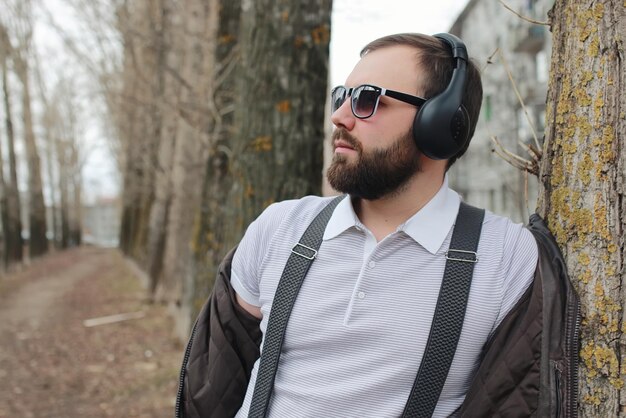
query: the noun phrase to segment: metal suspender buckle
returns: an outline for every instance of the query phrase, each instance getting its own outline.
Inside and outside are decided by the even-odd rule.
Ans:
[[[307,246],[300,243],[298,243],[292,248],[291,252],[308,260],[312,260],[316,258],[317,252],[317,250]]]
[[[460,250],[452,249],[448,249],[445,254],[446,259],[449,260],[463,262],[474,263],[478,263],[478,256],[476,252],[472,251]],[[451,253],[459,253],[459,256],[453,257]],[[459,258],[461,257],[468,257],[466,258]],[[463,255],[468,254],[465,256]]]

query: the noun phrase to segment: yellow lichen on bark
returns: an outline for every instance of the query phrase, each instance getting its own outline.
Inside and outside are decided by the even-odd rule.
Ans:
[[[259,136],[252,141],[251,144],[253,148],[256,152],[268,152],[272,150],[272,138],[269,136]]]
[[[225,34],[221,36],[220,36],[218,40],[218,43],[222,44],[226,44],[234,42],[236,39],[236,37],[231,34]]]
[[[276,108],[279,112],[283,113],[287,113],[290,112],[291,108],[291,104],[289,100],[283,100],[276,104]]]
[[[245,189],[244,194],[246,198],[251,198],[255,195],[254,188],[251,186],[253,185],[248,184]]]
[[[599,376],[603,376],[608,378],[610,384],[616,388],[621,388],[624,384],[620,376],[620,363],[614,350],[604,345],[597,344],[594,342],[587,342],[580,351],[580,357],[587,370],[587,375],[590,379]]]
[[[574,89],[574,98],[576,99],[577,103],[578,106],[582,106],[586,107],[591,105],[592,101],[591,97],[586,88],[582,86],[578,86],[578,87]]]
[[[594,115],[594,122],[595,128],[599,128],[601,125],[602,118],[603,114],[604,104],[604,99],[601,95],[595,99],[593,107]]]
[[[597,193],[595,197],[594,208],[595,230],[598,235],[604,240],[608,242],[612,239],[611,234],[609,230],[607,216],[607,209],[604,203],[604,199],[601,193]]]
[[[591,173],[594,167],[594,162],[589,154],[585,154],[579,164],[577,170],[577,174],[582,183],[586,186],[589,186],[591,179]]]
[[[328,26],[326,25],[321,25],[312,30],[311,34],[314,42],[316,44],[327,44],[330,40],[330,31]]]

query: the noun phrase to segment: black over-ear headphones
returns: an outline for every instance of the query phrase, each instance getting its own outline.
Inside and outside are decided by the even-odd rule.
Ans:
[[[443,41],[450,46],[455,65],[450,82],[444,91],[426,101],[421,107],[416,115],[413,125],[413,136],[419,150],[429,158],[438,160],[451,158],[463,149],[469,140],[470,122],[468,111],[462,104],[462,100],[467,76],[466,71],[468,60],[467,50],[463,42],[456,36],[446,33],[440,33],[433,36]]]

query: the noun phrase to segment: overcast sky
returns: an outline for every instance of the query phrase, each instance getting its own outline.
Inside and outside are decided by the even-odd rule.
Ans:
[[[345,80],[358,60],[360,50],[369,42],[379,37],[389,34],[407,32],[417,32],[427,34],[433,34],[448,31],[469,0],[441,0],[435,1],[413,0],[333,0],[330,55],[331,85],[343,84]]]

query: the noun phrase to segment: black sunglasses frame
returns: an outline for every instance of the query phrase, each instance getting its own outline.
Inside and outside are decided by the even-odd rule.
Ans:
[[[372,117],[376,112],[379,102],[381,96],[387,96],[411,105],[418,107],[423,105],[428,100],[423,98],[416,96],[368,84],[363,84],[355,87],[349,88],[342,85],[334,87],[331,91],[331,111],[333,113],[340,108],[348,97],[351,97],[351,111],[354,116],[359,119],[366,119]],[[375,104],[370,114],[365,116],[358,115],[355,109],[360,95],[356,95],[356,100],[354,97],[353,92],[368,87],[378,93]],[[339,105],[335,107],[335,104],[333,98],[338,89],[343,89],[344,94]]]

